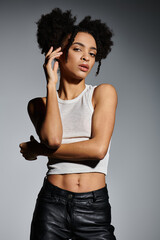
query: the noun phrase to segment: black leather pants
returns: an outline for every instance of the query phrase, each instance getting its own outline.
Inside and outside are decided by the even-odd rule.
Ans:
[[[109,202],[109,198],[108,194],[107,185],[103,188],[99,189],[95,191],[82,193],[76,193],[65,190],[53,185],[45,177],[44,183],[38,195],[36,206],[34,212],[32,221],[31,228],[30,240],[59,240],[63,239],[82,240],[116,240],[114,233],[114,228],[111,224],[111,207]]]

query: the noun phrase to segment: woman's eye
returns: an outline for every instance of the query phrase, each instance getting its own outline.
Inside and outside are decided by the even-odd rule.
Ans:
[[[92,53],[89,54],[94,57],[96,56],[96,54]]]
[[[80,51],[80,49],[79,48],[75,48],[72,50],[76,51]]]

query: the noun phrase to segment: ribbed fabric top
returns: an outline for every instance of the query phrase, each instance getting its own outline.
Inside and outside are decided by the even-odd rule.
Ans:
[[[57,90],[57,96],[60,112],[62,123],[63,129],[62,144],[83,141],[91,139],[91,130],[92,116],[94,109],[92,103],[92,97],[95,86],[85,84],[85,88],[76,98],[69,100],[64,100],[60,99]],[[80,173],[95,172],[99,172],[103,173],[107,176],[107,171],[109,158],[109,154],[111,142],[111,139],[110,142],[107,153],[103,159],[98,161],[93,160],[79,161],[79,163],[77,158],[75,162],[67,161],[62,159],[58,159],[50,158],[47,165],[48,169],[47,175],[54,174],[61,174]]]

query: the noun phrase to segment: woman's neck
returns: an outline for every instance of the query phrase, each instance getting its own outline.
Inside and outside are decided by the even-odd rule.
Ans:
[[[78,82],[77,81],[73,82],[67,82],[69,81],[62,79],[64,80],[60,79],[60,83],[58,91],[59,97],[60,98],[64,100],[70,100],[76,98],[85,88],[85,80],[82,80]]]

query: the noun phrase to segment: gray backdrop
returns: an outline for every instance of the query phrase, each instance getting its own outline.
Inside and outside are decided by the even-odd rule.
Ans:
[[[44,157],[39,157],[37,161],[30,162],[25,160],[19,152],[19,143],[29,140],[31,133],[38,139],[33,126],[27,114],[27,103],[32,98],[46,95],[46,83],[42,65],[45,57],[41,54],[36,41],[36,22],[40,17],[42,13],[48,13],[55,7],[59,7],[64,10],[72,8],[73,14],[77,15],[79,22],[85,15],[90,15],[94,18],[100,18],[107,23],[114,31],[114,46],[107,59],[103,61],[99,77],[95,77],[97,64],[91,74],[86,80],[87,84],[97,85],[103,83],[109,83],[114,85],[118,93],[118,103],[115,126],[112,141],[108,171],[107,181],[112,209],[112,223],[115,227],[116,240],[158,240],[160,236],[160,210],[159,176],[160,164],[159,157],[160,129],[158,125],[160,121],[159,94],[160,89],[159,76],[159,47],[160,39],[159,26],[160,14],[158,1],[151,0],[123,1],[108,0],[90,1],[56,1],[52,0],[26,1],[6,1],[0,5],[0,66],[1,86],[0,90],[1,104],[1,121],[0,128],[1,138],[0,197],[1,201],[0,208],[0,231],[2,240],[14,239],[19,240],[28,240],[32,215],[37,195],[47,170],[46,164],[48,160]]]

